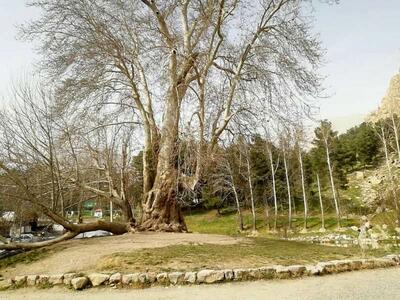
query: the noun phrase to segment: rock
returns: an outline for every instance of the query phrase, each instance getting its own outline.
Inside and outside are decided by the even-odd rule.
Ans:
[[[392,254],[390,255],[386,255],[384,258],[393,260],[394,261],[398,263],[399,261],[400,263],[400,257],[398,255]]]
[[[89,282],[89,279],[86,277],[77,277],[72,279],[71,280],[71,284],[75,290],[80,290],[86,287]]]
[[[64,285],[71,285],[71,281],[74,277],[75,278],[80,276],[76,273],[65,273],[67,274],[63,274],[63,281]]]
[[[49,283],[49,276],[47,275],[39,275],[39,277],[37,281],[37,284],[43,285]]]
[[[276,277],[280,279],[285,279],[290,278],[291,274],[288,268],[288,267],[283,266],[279,265],[275,266],[274,267],[276,273]]]
[[[306,274],[307,274],[311,276],[322,275],[324,270],[324,268],[320,265],[307,265],[306,268]]]
[[[336,268],[334,263],[330,262],[321,262],[317,264],[317,266],[322,269],[321,274],[328,274],[336,272]]]
[[[372,259],[364,259],[360,260],[362,261],[362,268],[365,269],[373,269],[374,267],[374,260]]]
[[[351,260],[350,262],[350,266],[351,270],[358,270],[362,269],[362,261],[360,260]]]
[[[126,285],[130,285],[134,283],[138,283],[139,281],[138,276],[139,278],[139,273],[134,273],[130,274],[126,274],[122,276],[122,284]]]
[[[59,275],[50,275],[48,281],[50,284],[55,285],[63,284],[63,282],[64,276],[61,274],[57,274]]]
[[[368,121],[377,122],[377,121],[389,118],[393,114],[400,115],[400,107],[399,103],[400,95],[400,74],[397,74],[390,80],[389,87],[385,96],[382,100],[379,106],[378,110],[377,110],[369,115],[366,120]]]
[[[348,260],[338,260],[334,261],[331,262],[333,262],[335,266],[336,272],[343,272],[350,271],[351,269],[351,262]]]
[[[185,274],[182,272],[173,272],[168,274],[169,281],[173,284],[181,283],[184,279]]]
[[[190,283],[193,284],[196,282],[197,276],[196,272],[186,272],[184,278],[184,282]]]
[[[157,274],[153,272],[148,272],[147,275],[147,279],[148,283],[152,283],[151,284],[155,282],[156,282],[157,278]]]
[[[252,268],[250,269],[248,269],[248,279],[250,279],[255,280],[260,279],[262,278],[262,274],[260,270],[261,269]]]
[[[247,269],[235,269],[233,270],[234,274],[234,279],[237,280],[246,280],[248,277],[248,273]]]
[[[122,277],[121,273],[115,273],[111,275],[109,279],[109,283],[112,284],[119,284],[121,281]]]
[[[11,288],[13,285],[13,281],[11,279],[8,279],[0,281],[0,290],[5,290]]]
[[[350,227],[353,231],[358,232],[359,228],[356,226],[352,226]]]
[[[225,271],[224,269],[225,280],[229,281],[234,279],[234,273],[232,269],[226,269]]]
[[[377,268],[381,268],[393,266],[398,265],[394,261],[390,259],[380,258],[375,258],[374,261],[374,267]]]
[[[26,281],[28,286],[32,286],[36,285],[36,283],[39,277],[38,275],[28,275]]]
[[[26,284],[27,276],[15,276],[14,281],[15,284],[19,286],[23,286],[22,285]]]
[[[93,273],[88,276],[88,277],[93,286],[99,286],[103,284],[109,279],[109,275],[100,273]]]
[[[276,271],[273,266],[268,266],[270,267],[263,267],[259,268],[260,271],[263,279],[273,279],[275,275]]]
[[[223,281],[225,277],[224,271],[220,270],[202,270],[197,273],[197,282],[200,283],[213,283]]]
[[[146,273],[140,273],[138,276],[138,282],[142,284],[144,284],[148,283],[148,277]]]
[[[168,273],[164,272],[165,273],[161,273],[157,274],[156,279],[157,277],[157,282],[161,284],[165,284],[165,285],[169,283],[169,280]]]
[[[301,277],[306,271],[306,267],[303,265],[292,265],[288,267],[288,269],[291,275],[291,277]]]

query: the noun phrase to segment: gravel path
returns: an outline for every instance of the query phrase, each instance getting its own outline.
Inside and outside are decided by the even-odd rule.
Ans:
[[[44,290],[24,289],[0,293],[0,299],[15,300],[65,300],[69,299],[80,300],[126,300],[170,299],[179,300],[216,299],[220,300],[229,299],[297,299],[301,300],[316,299],[349,299],[356,300],[377,299],[381,300],[390,299],[400,299],[400,268],[358,271],[323,277],[312,277],[295,280],[265,281],[219,284],[221,285],[172,287],[166,288],[158,287],[141,290],[134,290],[92,289],[80,292],[75,292],[64,289],[54,289]]]

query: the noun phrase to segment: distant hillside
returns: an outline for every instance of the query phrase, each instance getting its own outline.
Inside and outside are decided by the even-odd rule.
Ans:
[[[385,119],[391,116],[391,112],[400,116],[400,74],[396,74],[391,80],[389,84],[389,87],[385,96],[382,100],[380,107],[376,111],[372,113],[367,117],[367,121],[376,122],[382,119]]]

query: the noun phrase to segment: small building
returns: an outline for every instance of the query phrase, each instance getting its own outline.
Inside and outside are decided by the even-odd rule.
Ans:
[[[101,208],[97,208],[99,209],[95,209],[93,216],[97,218],[102,218],[103,216],[103,212]]]

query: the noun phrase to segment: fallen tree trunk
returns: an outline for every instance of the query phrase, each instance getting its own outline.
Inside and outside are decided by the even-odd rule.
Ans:
[[[59,237],[49,240],[33,243],[14,243],[0,244],[0,250],[21,250],[19,249],[27,250],[31,250],[40,248],[48,246],[64,241],[71,239],[82,233],[98,230],[103,230],[112,233],[116,235],[120,235],[129,232],[131,229],[129,224],[125,223],[114,223],[102,221],[98,220],[100,221],[84,224],[71,224],[70,227],[73,231],[68,231]]]
[[[57,238],[50,240],[43,241],[34,243],[14,243],[0,244],[0,250],[21,250],[19,249],[27,250],[31,250],[41,248],[43,247],[52,245],[60,242],[74,238],[78,233],[68,231],[68,232]]]

